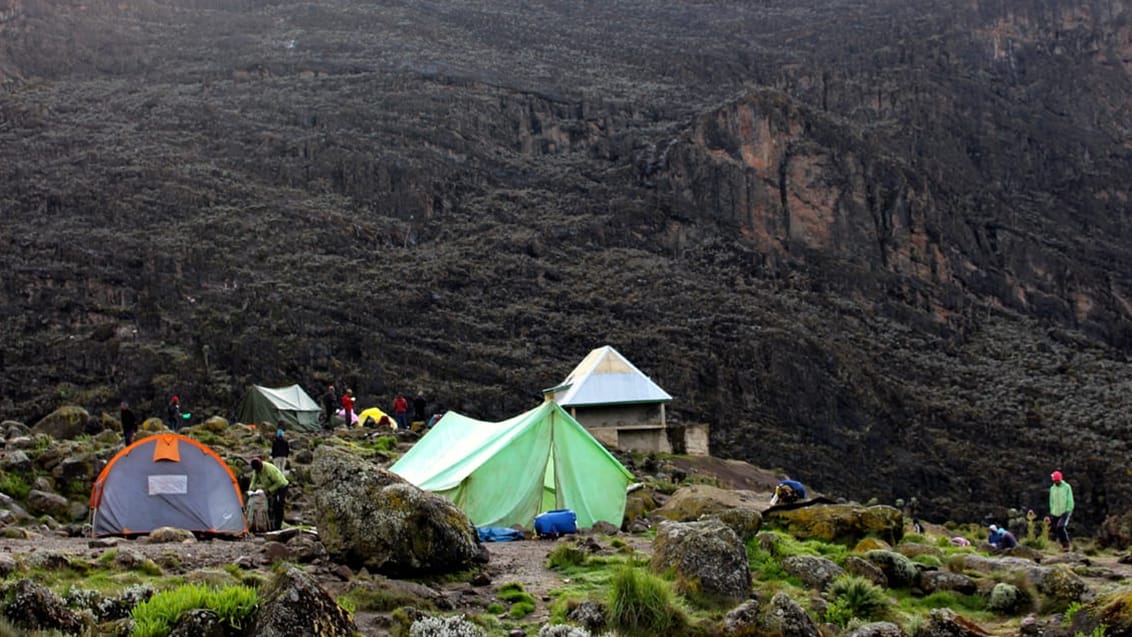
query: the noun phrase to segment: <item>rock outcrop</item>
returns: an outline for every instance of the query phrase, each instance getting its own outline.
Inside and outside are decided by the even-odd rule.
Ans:
[[[473,524],[461,510],[444,498],[421,490],[400,477],[343,449],[323,444],[316,450],[311,470],[315,522],[318,528],[320,540],[334,559],[355,567],[364,567],[375,572],[398,574],[455,572],[486,561],[486,554]]]

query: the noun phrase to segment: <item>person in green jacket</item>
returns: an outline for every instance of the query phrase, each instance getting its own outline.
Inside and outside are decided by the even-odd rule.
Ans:
[[[1072,547],[1067,528],[1074,506],[1074,500],[1071,486],[1063,480],[1063,474],[1059,471],[1054,471],[1051,475],[1052,484],[1049,491],[1049,512],[1053,519],[1054,536],[1060,544],[1063,551],[1071,551]]]
[[[282,524],[289,483],[281,470],[269,462],[265,462],[258,458],[253,458],[250,463],[253,473],[249,487],[249,491],[254,491],[258,488],[262,488],[267,496],[272,530],[279,530]]]

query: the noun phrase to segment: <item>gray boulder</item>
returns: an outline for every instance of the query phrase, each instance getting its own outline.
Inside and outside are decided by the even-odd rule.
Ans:
[[[732,529],[717,519],[710,518],[702,521],[687,523],[664,521],[659,525],[653,544],[654,553],[649,566],[653,572],[664,573],[670,570],[675,574],[675,587],[681,594],[704,595],[711,598],[736,601],[746,599],[750,594],[751,577],[744,544]]]
[[[824,590],[833,579],[846,573],[844,569],[829,559],[821,557],[800,555],[786,558],[782,563],[784,570],[791,575],[797,577],[809,587],[819,591]]]
[[[317,635],[321,637],[352,637],[358,630],[346,611],[339,607],[329,593],[321,587],[313,577],[296,567],[286,567],[276,575],[259,595],[259,607],[254,620],[253,629],[247,633],[263,637],[289,637],[293,635]]]
[[[32,461],[25,451],[18,449],[13,449],[6,452],[0,460],[0,468],[7,472],[23,474],[30,474],[34,469]]]
[[[883,588],[888,588],[888,580],[882,569],[866,559],[856,556],[851,555],[844,560],[844,567],[847,572],[861,577]]]
[[[969,620],[960,616],[950,609],[934,609],[930,611],[928,619],[920,624],[914,632],[914,637],[988,637],[991,633]]]
[[[26,500],[29,511],[38,515],[46,514],[58,518],[66,518],[68,513],[69,503],[67,499],[57,494],[37,489],[33,489],[29,493]]]
[[[473,524],[461,510],[445,498],[419,489],[399,476],[349,452],[331,445],[322,445],[316,450],[311,468],[312,487],[315,521],[321,542],[334,560],[351,566],[390,575],[403,575],[456,572],[487,561],[487,551],[480,541]]]
[[[757,600],[750,599],[743,602],[727,613],[722,620],[722,626],[724,634],[731,635],[741,634],[745,635],[754,633],[758,625],[759,605]]]
[[[806,613],[804,609],[784,592],[778,592],[772,598],[764,618],[764,628],[768,633],[782,637],[821,637],[821,633],[817,625]]]
[[[919,586],[925,594],[930,594],[943,591],[953,591],[965,595],[975,594],[977,587],[975,581],[963,574],[944,571],[932,570],[919,573]]]
[[[83,633],[84,625],[79,615],[67,608],[63,599],[48,589],[28,579],[23,579],[16,583],[11,594],[11,600],[4,610],[5,617],[12,623],[22,628],[35,631],[58,631],[67,635]]]
[[[904,632],[898,625],[890,622],[871,622],[859,626],[843,634],[843,637],[904,637]]]
[[[46,434],[57,440],[68,440],[73,439],[90,430],[92,418],[87,410],[77,406],[62,406],[46,416],[34,425],[31,430],[35,434]]]

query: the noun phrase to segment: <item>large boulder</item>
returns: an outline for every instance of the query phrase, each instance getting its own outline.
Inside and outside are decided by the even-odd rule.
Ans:
[[[738,508],[758,510],[765,506],[765,499],[750,491],[729,490],[702,484],[694,484],[679,488],[660,508],[655,510],[654,514],[669,520],[685,522],[698,520],[701,516]]]
[[[314,578],[297,567],[289,566],[280,571],[259,595],[259,606],[255,617],[253,629],[247,633],[261,637],[289,637],[293,635],[316,635],[320,637],[352,637],[358,630],[348,613],[338,605],[327,591],[320,586]]]
[[[656,538],[653,543],[654,553],[650,563],[650,569],[661,574],[671,570],[675,577],[676,588],[679,593],[707,597],[714,600],[740,601],[747,598],[750,592],[751,578],[745,547],[734,531],[717,519],[710,518],[702,521],[685,523],[665,521],[658,526]]]
[[[29,511],[37,515],[45,514],[57,518],[66,516],[68,509],[69,503],[67,499],[55,493],[36,489],[32,489],[27,496],[27,506]]]
[[[312,489],[315,520],[321,541],[333,559],[356,568],[362,567],[389,575],[403,575],[456,572],[487,561],[487,552],[480,541],[474,525],[462,511],[445,498],[419,489],[399,476],[334,445],[321,445],[315,452],[311,468]]]
[[[32,427],[32,433],[45,433],[57,440],[66,440],[73,439],[84,433],[90,433],[92,420],[90,415],[83,407],[73,406],[62,406],[43,418]]]
[[[789,557],[783,560],[782,565],[784,570],[789,574],[799,578],[806,586],[819,591],[823,590],[836,578],[847,573],[844,569],[831,560],[817,556],[800,555]]]
[[[767,634],[776,635],[782,637],[821,637],[821,632],[819,628],[800,605],[784,592],[778,592],[772,598],[764,618],[764,629]]]
[[[900,510],[890,506],[881,505],[868,507],[849,504],[816,504],[809,506],[791,509],[774,509],[763,512],[763,526],[781,529],[800,539],[815,539],[827,542],[839,542],[852,546],[866,537],[873,536],[895,545],[902,539],[904,530],[904,518]]]

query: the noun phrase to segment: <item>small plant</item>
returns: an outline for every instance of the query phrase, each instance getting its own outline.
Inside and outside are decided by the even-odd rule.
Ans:
[[[1040,523],[1037,520],[1037,515],[1033,510],[1029,510],[1026,515],[1027,523],[1027,528],[1026,535],[1022,542],[1023,545],[1039,550],[1045,549],[1048,543],[1051,521],[1049,517],[1044,517]]]
[[[557,545],[551,552],[547,559],[547,567],[551,569],[561,569],[573,566],[583,566],[587,561],[587,553],[577,546],[563,543]]]
[[[1076,614],[1083,608],[1079,601],[1071,601],[1064,612],[1064,623],[1071,623]]]
[[[672,635],[682,633],[688,623],[683,610],[676,605],[675,598],[667,582],[638,568],[626,566],[618,569],[612,577],[607,607],[607,620],[610,626],[628,637],[640,637],[656,635]]]
[[[826,621],[845,627],[854,618],[871,621],[883,619],[888,611],[889,602],[882,588],[861,577],[852,575],[846,575],[835,578],[830,585],[826,594],[830,601],[826,614]]]
[[[238,630],[243,628],[255,612],[258,603],[256,590],[242,586],[228,587],[219,589],[197,584],[187,584],[171,590],[162,592],[137,605],[131,614],[135,625],[132,637],[163,637],[168,634],[183,612],[194,609],[207,608],[217,613],[224,624]]]
[[[30,486],[23,476],[14,473],[6,472],[0,475],[0,492],[18,500],[25,500],[30,491]]]
[[[509,616],[513,619],[521,619],[534,611],[536,607],[534,601],[520,601],[513,604],[509,612]]]

